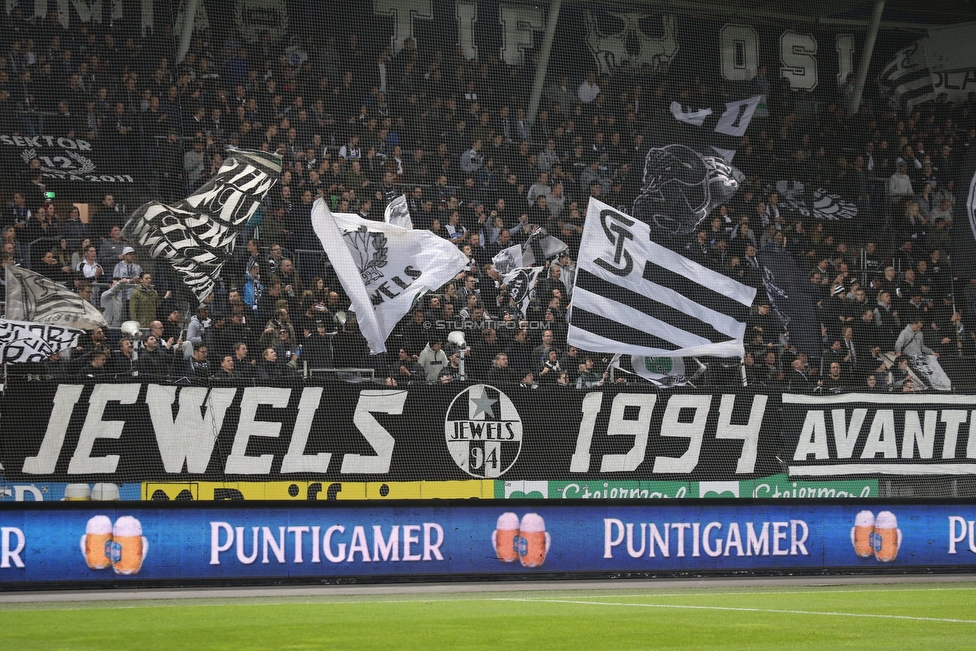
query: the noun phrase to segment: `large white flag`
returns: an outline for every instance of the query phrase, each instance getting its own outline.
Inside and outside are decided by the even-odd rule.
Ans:
[[[749,312],[756,290],[651,241],[648,225],[591,198],[588,208],[580,250],[568,331],[568,343],[586,350],[656,357],[706,356],[739,357],[744,355],[743,337]]]
[[[351,214],[333,214],[321,198],[313,203],[312,224],[351,302],[362,332],[374,354],[386,351],[385,341],[397,323],[410,309],[415,299],[422,294],[439,288],[450,281],[470,264],[467,258],[456,246],[427,230],[408,230],[391,224],[366,220]]]
[[[6,300],[6,308],[5,317],[13,321],[27,321],[78,329],[91,330],[97,327],[106,327],[107,323],[99,310],[63,285],[35,272],[8,264],[5,268]]]

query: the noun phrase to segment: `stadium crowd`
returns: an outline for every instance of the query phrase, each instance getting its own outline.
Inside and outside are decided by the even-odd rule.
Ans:
[[[796,104],[804,99],[760,69],[754,81],[741,87],[627,68],[600,78],[583,65],[552,61],[541,108],[532,124],[526,118],[532,70],[506,66],[493,57],[467,62],[456,48],[408,40],[400,52],[366,50],[355,33],[323,37],[306,48],[292,39],[245,44],[236,32],[195,39],[183,63],[173,64],[174,40],[123,38],[87,25],[69,32],[50,20],[27,24],[17,7],[4,24],[0,60],[0,131],[86,138],[146,179],[141,199],[178,200],[208,182],[231,148],[277,151],[284,159],[282,176],[248,226],[211,300],[191,307],[175,271],[136,252],[121,236],[128,212],[108,193],[85,221],[77,207],[49,200],[39,159],[7,169],[1,264],[28,267],[70,288],[104,312],[109,328],[91,331],[77,349],[53,357],[43,372],[55,378],[167,377],[185,383],[301,381],[306,369],[368,369],[387,385],[475,380],[532,387],[549,384],[585,389],[623,380],[608,368],[611,356],[567,345],[567,317],[586,206],[590,196],[626,210],[640,193],[645,152],[679,134],[669,107],[673,99],[692,109],[765,93],[769,116],[756,116],[733,161],[747,178],[737,195],[711,213],[685,247],[689,257],[759,289],[746,332],[745,380],[750,384],[806,390],[914,390],[904,357],[922,353],[972,356],[976,350],[976,280],[952,278],[953,228],[968,180],[962,176],[976,153],[976,92],[958,106],[943,96],[908,113],[875,92],[849,115],[852,79],[800,118]],[[382,221],[386,204],[405,193],[413,223],[457,244],[471,262],[456,281],[422,298],[390,336],[387,355],[371,356],[346,296],[310,225],[312,203],[321,196],[336,210]],[[813,286],[822,327],[823,351],[796,350],[767,300],[755,252],[765,246],[786,248]],[[491,259],[502,250],[542,229],[569,247],[547,262],[526,310],[515,303]],[[799,217],[776,191],[779,180],[823,188],[857,205],[857,217],[840,222]],[[120,336],[118,328],[129,319],[140,323],[139,336]],[[892,352],[899,356],[890,370],[881,355]]]

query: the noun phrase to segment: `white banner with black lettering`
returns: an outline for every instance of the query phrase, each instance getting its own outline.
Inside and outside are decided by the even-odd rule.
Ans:
[[[59,326],[0,319],[0,349],[3,363],[43,362],[53,354],[76,345],[83,331]]]
[[[788,459],[790,475],[796,477],[820,477],[871,474],[904,475],[908,476],[927,475],[976,474],[976,395],[860,393],[832,396],[783,395],[783,422],[790,425],[783,429],[784,442],[792,454]]]
[[[235,150],[228,153],[218,173],[192,195],[172,206],[153,201],[146,203],[134,212],[123,231],[126,238],[134,244],[145,248],[151,257],[167,261],[176,271],[193,294],[201,301],[211,295],[223,266],[233,253],[238,235],[259,207],[266,194],[277,181],[281,170],[281,157],[259,151]]]

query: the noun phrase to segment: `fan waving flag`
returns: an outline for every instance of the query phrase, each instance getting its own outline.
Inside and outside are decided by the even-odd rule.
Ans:
[[[756,290],[651,241],[648,225],[591,198],[588,208],[580,250],[568,334],[568,343],[586,350],[656,357],[704,356],[741,357],[744,353],[743,337],[749,312]]]
[[[495,270],[504,275],[522,267],[527,267],[538,264],[542,264],[545,260],[556,257],[563,251],[568,249],[568,245],[557,238],[547,234],[544,229],[538,229],[531,234],[525,242],[505,248],[493,257],[492,262]]]
[[[386,223],[367,220],[348,214],[333,214],[322,199],[316,199],[312,211],[312,225],[326,252],[342,285],[350,299],[362,332],[374,353],[386,352],[385,341],[397,323],[409,310],[419,295],[442,287],[471,263],[456,246],[427,230],[409,230]]]
[[[223,266],[232,255],[238,235],[258,208],[265,195],[277,181],[281,170],[281,158],[276,155],[258,151],[236,150],[229,152],[217,174],[190,196],[172,206],[153,201],[146,203],[135,211],[123,230],[124,237],[146,249],[152,258],[165,260],[173,267],[196,298],[202,301],[212,293]]]

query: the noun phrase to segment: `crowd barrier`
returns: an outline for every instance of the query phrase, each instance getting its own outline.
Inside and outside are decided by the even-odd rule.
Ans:
[[[921,571],[970,571],[976,561],[976,502],[889,501],[804,503],[767,501],[701,503],[685,501],[624,503],[605,501],[585,503],[529,501],[518,503],[447,501],[438,504],[407,502],[396,505],[356,504],[219,504],[20,504],[0,506],[0,589],[165,583],[229,583],[478,578],[503,579],[534,577],[642,577],[711,573],[862,573]]]

